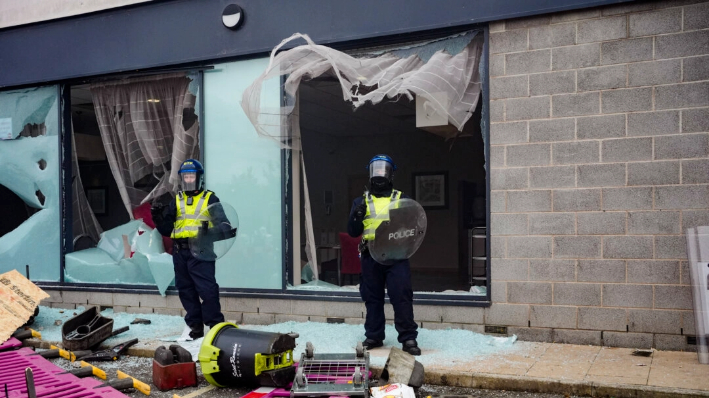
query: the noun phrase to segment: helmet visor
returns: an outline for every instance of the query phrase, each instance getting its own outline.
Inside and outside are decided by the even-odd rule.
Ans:
[[[386,161],[382,160],[376,160],[369,165],[369,175],[370,179],[377,177],[383,177],[390,181],[392,180],[393,168],[392,164]]]
[[[197,190],[198,183],[197,178],[197,172],[184,172],[180,174],[181,182],[181,186],[183,191],[193,191]]]

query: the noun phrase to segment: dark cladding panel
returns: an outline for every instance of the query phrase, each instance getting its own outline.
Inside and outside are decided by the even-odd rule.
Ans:
[[[76,17],[5,29],[0,32],[0,88],[102,74],[173,65],[268,52],[283,39],[297,32],[306,33],[318,43],[326,44],[460,26],[490,21],[622,2],[624,0],[577,0],[572,2],[560,0],[447,0],[437,3],[420,0],[359,0],[355,1],[307,0],[174,0],[158,1]],[[244,9],[245,21],[238,30],[232,31],[221,24],[222,9],[234,2]]]

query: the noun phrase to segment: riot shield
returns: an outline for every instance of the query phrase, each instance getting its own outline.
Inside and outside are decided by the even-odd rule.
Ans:
[[[424,239],[427,227],[427,220],[425,212],[421,205],[411,199],[400,199],[391,202],[385,210],[377,214],[376,218],[383,220],[375,231],[375,238],[369,242],[369,250],[373,259],[379,263],[387,265],[399,260],[409,259],[417,251]]]
[[[195,258],[208,261],[213,261],[225,255],[233,245],[237,235],[239,222],[237,213],[231,205],[221,202],[217,202],[205,208],[197,216],[200,223],[196,237],[189,238],[189,244],[191,252]]]

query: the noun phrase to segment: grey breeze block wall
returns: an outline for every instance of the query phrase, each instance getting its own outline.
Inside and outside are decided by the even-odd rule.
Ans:
[[[667,349],[686,349],[686,336],[695,333],[684,232],[688,228],[709,223],[709,2],[685,1],[640,2],[491,24],[490,42],[492,291],[494,320],[487,316],[485,321],[514,326],[523,338]]]
[[[709,2],[658,1],[629,4],[492,23],[490,39],[491,111],[492,307],[474,307],[418,305],[414,309],[417,322],[427,329],[462,328],[482,333],[485,325],[501,325],[524,340],[667,349],[687,349],[685,336],[694,332],[683,230],[694,225],[709,225]],[[346,323],[363,324],[365,311],[363,303],[221,297],[226,319],[247,324],[267,324],[291,320],[325,322],[327,317],[345,318]],[[95,292],[53,291],[44,304],[67,309],[90,305],[113,308],[117,312],[185,315],[177,296]],[[387,322],[393,323],[393,308],[386,306]]]

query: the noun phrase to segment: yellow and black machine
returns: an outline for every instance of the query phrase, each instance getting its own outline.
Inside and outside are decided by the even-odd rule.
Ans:
[[[246,386],[253,385],[276,387],[284,387],[294,380],[295,374],[293,351],[296,345],[295,340],[298,334],[286,334],[265,332],[245,329],[241,329],[233,323],[224,322],[214,326],[204,338],[199,354],[199,360],[202,371],[207,381],[213,385],[220,387]]]

